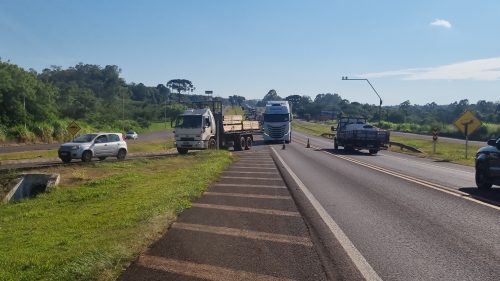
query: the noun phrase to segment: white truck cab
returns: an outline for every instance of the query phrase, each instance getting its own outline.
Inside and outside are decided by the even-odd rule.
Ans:
[[[213,115],[209,108],[203,109],[189,109],[183,112],[183,114],[179,115],[176,121],[175,130],[175,139],[179,152],[182,153],[185,149],[186,153],[188,149],[193,150],[200,150],[209,148],[210,144],[215,146],[216,130],[216,123]]]
[[[288,101],[268,101],[263,116],[263,126],[262,124],[264,142],[270,142],[277,141],[281,142],[285,141],[287,143],[291,142],[291,126],[292,116],[290,107]]]

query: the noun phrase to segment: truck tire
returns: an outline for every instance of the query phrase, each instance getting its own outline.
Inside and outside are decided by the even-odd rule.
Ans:
[[[338,150],[338,144],[336,140],[336,138],[334,138],[334,149],[337,150]]]
[[[485,171],[487,167],[486,166],[486,165],[481,163],[477,165],[475,175],[475,179],[477,187],[482,190],[487,190],[491,188],[492,187],[492,183],[489,181],[488,176],[487,176]]]
[[[184,155],[188,153],[188,149],[186,148],[181,148],[177,147],[177,150],[179,154]]]
[[[378,150],[376,149],[369,149],[369,153],[372,154],[377,154],[378,152]]]
[[[241,151],[245,148],[246,144],[245,143],[245,139],[244,137],[240,137],[239,140],[237,140],[234,146],[234,150],[237,151]]]
[[[217,148],[217,144],[215,139],[214,138],[210,138],[208,142],[208,149],[209,149],[213,150]]]
[[[252,146],[253,141],[251,137],[246,137],[245,146],[245,150],[250,150]]]

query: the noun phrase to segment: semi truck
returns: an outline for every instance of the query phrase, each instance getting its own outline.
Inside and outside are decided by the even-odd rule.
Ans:
[[[177,117],[174,134],[176,147],[179,154],[186,154],[190,150],[200,150],[209,149],[228,148],[232,147],[236,150],[247,150],[251,148],[253,141],[253,134],[259,130],[259,123],[256,121],[245,121],[241,115],[223,115],[222,104],[219,100],[214,102],[193,103],[193,108],[186,110]]]
[[[290,108],[288,101],[269,101],[266,105],[265,110],[263,114],[263,121],[262,125],[264,142],[281,142],[285,141],[287,143],[291,142],[291,126],[292,116]]]
[[[355,150],[361,150],[365,149],[369,151],[370,154],[376,154],[379,150],[386,149],[389,143],[390,131],[382,130],[367,123],[366,118],[360,117],[340,117],[338,120],[337,126],[332,126],[331,129],[336,132],[334,139],[334,149],[338,150],[339,146],[342,146],[344,150],[352,151]]]

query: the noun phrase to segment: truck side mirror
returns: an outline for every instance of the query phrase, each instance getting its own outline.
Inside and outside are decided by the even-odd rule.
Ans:
[[[335,126],[331,126],[331,131],[336,131],[336,127]]]

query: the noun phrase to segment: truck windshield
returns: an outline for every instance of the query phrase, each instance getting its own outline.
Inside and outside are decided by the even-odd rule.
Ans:
[[[177,118],[176,123],[176,128],[201,128],[202,124],[202,116],[200,115],[182,115]]]
[[[289,114],[264,114],[264,122],[288,122],[289,120]]]

